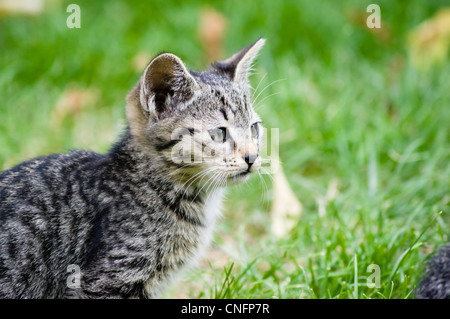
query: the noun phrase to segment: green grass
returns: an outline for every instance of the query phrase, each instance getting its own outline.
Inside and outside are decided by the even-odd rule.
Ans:
[[[303,212],[294,229],[280,239],[272,235],[270,213],[273,190],[271,178],[265,174],[264,182],[256,177],[244,185],[230,189],[223,217],[218,226],[214,244],[202,266],[185,275],[181,283],[166,294],[167,297],[218,298],[412,298],[414,288],[423,270],[423,263],[431,251],[446,241],[449,232],[450,184],[450,92],[448,88],[450,65],[447,61],[426,71],[417,70],[410,62],[407,38],[410,31],[441,8],[445,1],[377,1],[381,8],[382,35],[365,28],[366,6],[374,1],[231,1],[209,3],[202,1],[179,4],[170,2],[77,1],[82,11],[82,29],[70,29],[65,27],[67,1],[57,2],[37,17],[5,16],[0,17],[0,169],[6,169],[30,157],[77,148],[106,151],[123,129],[125,96],[137,80],[141,71],[133,67],[133,58],[139,53],[156,54],[162,51],[170,51],[180,56],[193,70],[205,67],[205,57],[198,35],[198,17],[202,7],[211,6],[227,18],[224,58],[263,35],[268,41],[257,63],[253,82],[255,86],[261,81],[257,95],[267,86],[258,99],[266,98],[257,108],[267,127],[280,129],[279,150],[285,173],[294,192],[303,205]],[[69,116],[56,126],[51,124],[51,115],[63,92],[70,88],[95,91],[95,98],[74,116]],[[373,272],[367,269],[372,264],[380,266],[380,288],[370,288],[367,284]],[[324,198],[331,183],[337,183],[337,195],[319,208],[319,199]]]

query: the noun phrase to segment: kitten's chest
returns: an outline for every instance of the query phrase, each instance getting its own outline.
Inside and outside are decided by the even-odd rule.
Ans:
[[[222,204],[223,196],[225,191],[226,190],[222,189],[217,191],[213,194],[206,198],[205,203],[203,208],[205,221],[203,230],[201,233],[202,238],[201,238],[200,242],[208,245],[211,241],[213,233],[216,223],[217,219],[221,216]]]
[[[207,197],[202,207],[191,208],[195,210],[202,210],[195,212],[203,216],[201,225],[196,225],[183,221],[176,223],[166,237],[161,246],[158,250],[160,254],[156,267],[159,271],[158,277],[153,276],[145,282],[146,289],[150,296],[155,297],[159,296],[166,286],[182,274],[184,270],[196,265],[199,260],[203,257],[212,239],[217,219],[220,215],[224,190],[219,190]]]
[[[195,225],[184,223],[177,223],[177,232],[184,235],[185,244],[190,247],[191,251],[187,250],[186,253],[192,255],[187,257],[193,261],[195,261],[203,255],[204,251],[210,243],[214,232],[217,220],[221,216],[222,201],[224,193],[224,189],[215,191],[213,194],[210,194],[205,198],[204,203],[201,207],[190,207],[186,209],[191,209],[191,213],[198,214],[201,222],[200,225]],[[177,245],[181,243],[173,243]]]

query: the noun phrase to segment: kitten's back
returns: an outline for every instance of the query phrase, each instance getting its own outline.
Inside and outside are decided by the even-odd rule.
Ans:
[[[427,263],[427,267],[424,275],[421,279],[416,290],[416,298],[421,299],[450,299],[450,243],[441,247],[432,257]]]
[[[82,242],[81,234],[74,225],[83,221],[83,217],[81,213],[86,206],[87,194],[83,194],[84,190],[80,183],[89,181],[86,175],[92,173],[92,167],[102,160],[102,156],[93,152],[77,151],[69,154],[56,154],[37,158],[20,164],[6,171],[0,173],[0,288],[0,297],[13,298],[13,297],[34,298],[45,297],[49,298],[61,296],[66,288],[64,279],[67,265],[71,263],[70,256],[76,257],[77,242]],[[34,289],[29,289],[31,282]]]

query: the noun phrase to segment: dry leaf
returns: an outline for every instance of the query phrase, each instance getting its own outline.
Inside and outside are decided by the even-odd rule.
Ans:
[[[94,104],[98,99],[98,92],[93,89],[69,89],[63,92],[54,109],[51,115],[51,122],[54,127],[59,126],[64,119],[68,117],[74,117],[83,110],[86,106]]]
[[[426,70],[430,68],[431,66],[441,64],[447,60],[450,44],[450,8],[442,8],[433,17],[423,22],[409,33],[408,39],[409,41],[409,51],[412,64],[419,69]]]
[[[271,209],[272,231],[275,236],[282,237],[286,235],[297,223],[300,217],[302,209],[302,205],[298,200],[291,188],[284,174],[284,173],[280,163],[273,176],[274,198]]]
[[[223,43],[226,27],[226,18],[221,14],[215,10],[211,8],[204,8],[200,14],[200,18],[199,35],[208,59],[211,63],[221,58],[223,50]]]
[[[334,199],[335,199],[338,193],[338,182],[336,179],[332,179],[329,184],[328,187],[327,192],[325,196],[316,198],[316,200],[318,204],[318,212],[320,217],[325,217],[326,215],[326,207],[328,203],[329,202]]]
[[[381,28],[369,28],[367,25],[367,17],[371,14],[363,10],[353,8],[348,10],[346,16],[351,24],[363,28],[369,32],[377,39],[382,43],[389,43],[392,38],[392,34],[389,25],[383,20],[383,16],[381,16]]]
[[[36,15],[42,12],[44,5],[44,0],[0,0],[0,12],[9,14],[12,13],[14,14],[19,13],[23,14]]]
[[[151,56],[149,53],[143,52],[141,52],[139,53],[133,57],[132,62],[132,69],[137,72],[142,72],[147,66],[150,62],[151,60]]]

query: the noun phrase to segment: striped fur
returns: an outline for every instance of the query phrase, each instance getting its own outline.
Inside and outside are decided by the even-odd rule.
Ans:
[[[245,160],[250,152],[257,154],[261,137],[252,138],[248,127],[259,120],[251,105],[247,75],[248,69],[265,40],[261,39],[221,64],[221,69],[213,66],[204,72],[188,71],[178,57],[165,52],[152,60],[135,87],[128,96],[126,109],[128,125],[120,140],[105,155],[87,151],[75,151],[68,154],[56,154],[32,159],[0,173],[0,298],[158,298],[170,282],[199,258],[211,240],[220,209],[225,186],[242,182],[260,166],[260,158],[250,165]],[[226,143],[213,142],[207,130],[215,127],[226,127],[230,137]],[[79,286],[68,285],[69,265],[79,266]],[[193,154],[181,155],[187,150],[202,153],[200,161],[188,163],[176,159],[191,159]],[[173,152],[177,148],[184,147],[183,152]]]

